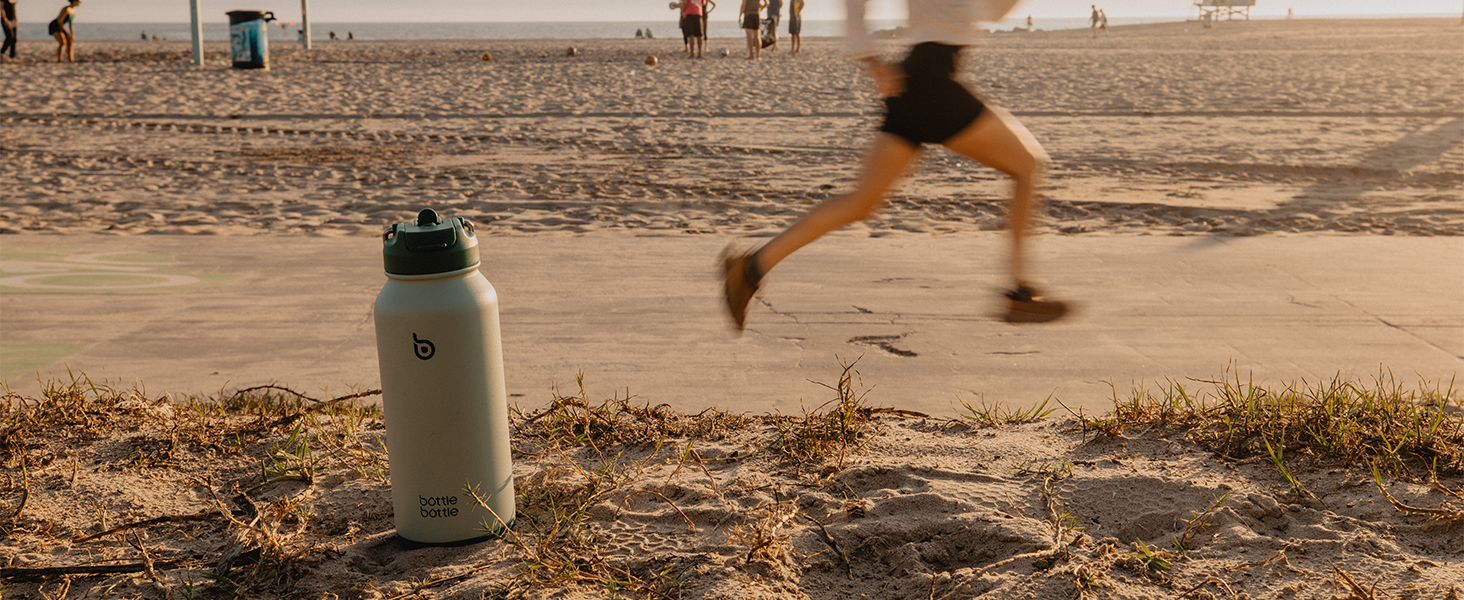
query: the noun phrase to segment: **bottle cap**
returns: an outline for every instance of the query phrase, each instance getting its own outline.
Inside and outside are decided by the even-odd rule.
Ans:
[[[384,247],[383,252],[385,271],[390,274],[401,275],[427,275],[451,272],[480,265],[478,244],[472,223],[464,218],[456,217],[444,221],[433,209],[427,208],[420,212],[415,221],[395,223],[383,233]]]

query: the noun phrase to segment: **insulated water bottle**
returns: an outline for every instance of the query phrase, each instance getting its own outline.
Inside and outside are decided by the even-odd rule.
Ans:
[[[395,522],[398,535],[412,544],[465,545],[493,537],[514,524],[515,512],[506,397],[503,374],[497,293],[479,271],[479,249],[472,222],[462,218],[441,219],[433,209],[424,209],[413,222],[397,223],[385,231],[383,252],[387,281],[375,302],[375,321]],[[467,491],[472,488],[491,510],[484,510]]]

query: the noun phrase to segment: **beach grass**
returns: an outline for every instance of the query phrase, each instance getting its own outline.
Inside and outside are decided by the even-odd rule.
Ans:
[[[677,598],[707,583],[704,564],[685,554],[626,554],[615,536],[625,517],[659,509],[667,515],[656,534],[703,538],[730,557],[726,569],[791,580],[818,563],[852,576],[861,560],[855,540],[827,525],[841,518],[864,518],[863,499],[841,474],[864,467],[890,429],[941,431],[957,440],[996,434],[998,425],[1064,429],[1092,444],[1114,439],[1136,440],[1158,429],[1176,433],[1231,465],[1271,464],[1273,482],[1300,503],[1322,503],[1323,464],[1360,471],[1395,512],[1452,527],[1464,521],[1464,492],[1440,482],[1459,476],[1464,424],[1453,385],[1404,387],[1386,372],[1367,383],[1343,378],[1273,387],[1231,377],[1137,388],[1104,416],[1053,420],[1038,408],[940,418],[870,405],[855,362],[841,362],[830,400],[801,416],[732,414],[714,409],[688,415],[664,406],[637,405],[629,392],[595,401],[578,375],[574,395],[553,394],[543,409],[513,408],[511,419],[516,464],[517,522],[482,524],[506,543],[453,569],[382,577],[353,572],[358,588],[389,598],[423,597],[469,580],[480,580],[483,598],[539,597],[548,589],[590,590],[602,597]],[[389,503],[383,416],[370,389],[332,398],[313,398],[282,386],[263,386],[208,396],[151,395],[140,387],[113,388],[80,375],[47,384],[36,398],[7,392],[0,401],[0,460],[6,476],[0,530],[7,538],[71,549],[51,559],[0,568],[0,577],[13,590],[127,584],[141,597],[266,598],[290,589],[341,554],[364,528],[387,536],[390,519],[377,507],[375,521],[351,514],[341,534],[319,533],[353,509],[324,501],[331,487],[350,480],[375,503]],[[1034,488],[1045,539],[1041,544],[954,575],[931,577],[931,591],[943,584],[946,598],[981,589],[983,576],[1018,563],[1052,569],[1082,593],[1123,585],[1123,568],[1160,583],[1176,578],[1246,501],[1220,491],[1180,519],[1163,539],[1092,539],[1085,532],[1091,512],[1072,497],[1075,461],[1065,457],[1011,462],[1006,472]],[[76,484],[104,472],[190,489],[195,509],[141,517],[115,499]],[[1397,498],[1388,490],[1397,482],[1426,483],[1445,499],[1432,507]],[[752,464],[758,473],[782,473],[772,484],[765,475],[729,479],[720,468]],[[1339,568],[1330,581],[1347,589],[1354,576]],[[821,551],[800,550],[799,536],[807,536]],[[709,521],[708,505],[723,506],[717,521]],[[1195,587],[1231,585],[1202,578]],[[63,500],[80,509],[49,510]]]

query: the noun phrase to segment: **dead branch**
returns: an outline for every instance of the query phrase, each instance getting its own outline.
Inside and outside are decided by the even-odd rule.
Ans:
[[[1375,485],[1391,505],[1403,512],[1426,514],[1438,518],[1450,520],[1464,520],[1464,511],[1441,508],[1447,504],[1441,504],[1439,508],[1429,508],[1415,507],[1404,504],[1392,496],[1383,486],[1380,480],[1375,478]]]
[[[126,524],[105,531],[81,538],[74,539],[72,543],[80,543],[89,542],[115,533],[132,529],[146,527],[158,524],[209,520],[223,517],[222,513],[218,511],[200,511],[199,513],[190,515],[167,515]]]
[[[147,572],[146,563],[127,563],[114,565],[95,565],[48,567],[0,567],[0,580],[23,581],[32,581],[54,577],[108,575]],[[173,561],[155,561],[151,563],[153,569],[166,570],[177,568],[187,564],[187,560],[177,560]]]

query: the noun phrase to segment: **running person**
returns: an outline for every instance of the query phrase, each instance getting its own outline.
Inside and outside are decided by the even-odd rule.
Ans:
[[[1013,179],[1013,196],[1007,213],[1012,245],[1008,268],[1012,281],[1006,315],[1008,322],[1044,322],[1058,319],[1068,311],[1064,303],[1043,298],[1029,283],[1025,253],[1028,223],[1036,209],[1038,177],[1048,158],[1031,133],[1006,111],[983,103],[953,78],[961,48],[975,42],[978,21],[997,22],[1018,0],[908,0],[909,36],[915,44],[902,64],[889,64],[880,59],[876,43],[864,25],[864,0],[846,0],[848,53],[866,65],[886,106],[885,119],[869,151],[854,192],[821,203],[782,233],[756,250],[739,254],[725,249],[721,260],[726,307],[737,331],[744,330],[748,306],[769,271],[799,248],[840,227],[869,217],[881,204],[884,194],[918,158],[923,144],[937,144],[1004,173]]]
[[[74,17],[77,9],[81,3],[81,0],[69,0],[68,6],[63,7],[56,19],[51,22],[48,27],[48,33],[58,41],[57,60],[60,63],[63,59],[74,62]]]

